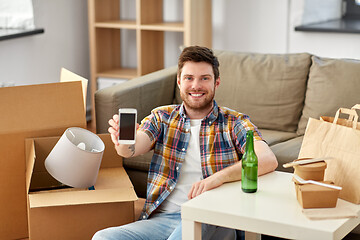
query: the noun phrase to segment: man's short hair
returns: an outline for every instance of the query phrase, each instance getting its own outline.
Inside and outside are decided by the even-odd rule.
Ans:
[[[219,62],[217,58],[213,53],[212,50],[206,47],[196,46],[191,46],[184,48],[184,49],[181,54],[178,61],[178,71],[177,73],[179,77],[180,77],[182,70],[183,67],[185,63],[190,61],[195,62],[204,62],[209,63],[212,67],[215,79],[215,80],[218,79],[219,75]]]

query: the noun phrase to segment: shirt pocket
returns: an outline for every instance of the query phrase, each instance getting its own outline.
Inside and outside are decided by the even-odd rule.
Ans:
[[[216,133],[214,140],[213,144],[212,142],[212,147],[211,152],[217,155],[222,155],[226,154],[227,155],[233,151],[236,152],[235,149],[234,145],[231,139],[229,132],[225,132],[227,131],[223,132],[220,132]]]

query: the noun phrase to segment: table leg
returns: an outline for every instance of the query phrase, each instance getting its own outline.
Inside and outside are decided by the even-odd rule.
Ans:
[[[182,219],[182,239],[193,240],[201,240],[201,234],[202,230],[201,223]]]
[[[245,240],[261,240],[261,234],[250,232],[245,231]]]

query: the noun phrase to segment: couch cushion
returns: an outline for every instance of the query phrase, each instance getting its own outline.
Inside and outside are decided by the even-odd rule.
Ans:
[[[263,138],[267,143],[270,146],[274,145],[278,143],[283,142],[296,137],[298,136],[296,133],[292,132],[288,132],[272,130],[263,129],[259,129],[259,130],[261,133]]]
[[[320,116],[334,116],[339,107],[351,108],[354,104],[360,103],[360,60],[339,59],[321,58],[322,57],[313,56],[308,81],[304,107],[297,131],[298,134],[304,134],[309,117],[319,119]]]
[[[278,166],[276,170],[280,171],[289,172],[294,172],[294,170],[291,166],[291,168],[285,168],[284,169],[283,164],[290,162],[298,158],[299,153],[301,148],[301,145],[303,140],[303,136],[301,136],[289,140],[287,141],[276,144],[270,147],[276,156],[278,161]]]
[[[220,76],[221,82],[215,97],[219,105],[228,107],[243,113],[249,115],[253,123],[260,128],[274,130],[293,132],[297,130],[298,123],[302,111],[306,87],[306,82],[311,61],[308,53],[294,54],[268,54],[240,53],[228,51],[216,51],[220,64]]]

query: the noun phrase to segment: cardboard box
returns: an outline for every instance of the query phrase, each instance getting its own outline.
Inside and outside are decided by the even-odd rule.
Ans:
[[[299,176],[300,177],[305,180],[309,180],[322,181],[324,180],[324,175],[327,165],[325,161],[321,161],[321,162],[310,163],[301,165],[295,165],[294,168],[294,174]],[[297,159],[300,160],[305,160],[309,158],[304,158],[302,159]]]
[[[69,188],[53,190],[37,191],[33,192],[32,190],[42,189],[56,185],[56,180],[45,170],[44,161],[60,137],[52,137],[28,139],[26,141],[27,156],[26,183],[28,194],[28,209],[29,235],[31,240],[46,239],[86,240],[90,239],[96,231],[107,227],[123,225],[134,221],[134,201],[138,199],[130,181],[122,165],[122,158],[118,156],[114,148],[109,134],[100,134],[99,136],[105,144],[105,149],[100,170],[95,186],[95,190],[73,188]]]
[[[294,181],[297,199],[299,203],[304,209],[311,208],[331,208],[336,207],[337,201],[339,194],[340,190],[338,190],[331,188],[321,186],[312,184],[300,184]],[[324,183],[332,184],[331,182],[325,181]]]
[[[81,81],[76,82],[56,83],[0,88],[0,179],[0,239],[19,239],[28,237],[27,220],[27,202],[25,174],[25,138],[33,137],[56,136],[61,135],[69,126],[86,128],[86,123]]]

